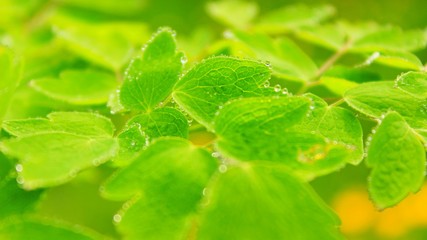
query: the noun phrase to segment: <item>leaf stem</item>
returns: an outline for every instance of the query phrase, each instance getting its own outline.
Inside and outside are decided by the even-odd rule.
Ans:
[[[324,62],[324,63],[319,69],[314,79],[317,80],[331,67],[346,53],[353,43],[353,42],[350,38],[339,50]]]
[[[44,4],[26,21],[25,26],[25,31],[28,33],[32,32],[35,29],[44,23],[48,17],[51,12],[57,7],[58,3],[56,0],[49,0]]]
[[[334,65],[348,50],[352,45],[354,40],[348,39],[341,48],[325,61],[323,65],[319,68],[314,78],[310,81],[304,84],[304,86],[296,93],[298,94],[302,94],[306,92],[308,88],[319,85],[321,84],[320,79],[324,73]]]
[[[337,106],[345,102],[346,101],[342,98],[333,103],[329,105],[330,107],[335,106]]]

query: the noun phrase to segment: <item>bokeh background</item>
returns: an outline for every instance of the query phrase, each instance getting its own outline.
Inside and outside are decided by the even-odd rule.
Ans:
[[[0,42],[14,46],[24,52],[28,36],[40,39],[49,38],[49,34],[40,30],[45,28],[46,20],[61,11],[76,16],[89,22],[118,21],[130,21],[142,24],[145,32],[140,34],[140,42],[146,41],[151,33],[161,26],[169,26],[177,31],[179,44],[185,49],[192,51],[190,38],[208,45],[221,37],[226,27],[212,18],[206,11],[207,0],[102,0],[97,1],[79,0],[0,0]],[[407,198],[396,207],[379,212],[373,207],[366,189],[366,183],[369,172],[363,163],[359,167],[348,166],[340,171],[313,181],[312,185],[325,201],[338,213],[342,220],[342,230],[349,239],[408,240],[427,239],[427,185],[417,194]],[[102,199],[98,193],[98,186],[108,174],[110,170],[101,168],[82,173],[73,181],[65,185],[53,188],[44,193],[42,201],[37,207],[37,211],[47,216],[85,225],[113,236],[117,236],[110,218],[121,204]],[[304,0],[300,1],[282,0],[257,0],[259,16],[283,6],[301,3],[311,5],[325,3],[330,4],[336,8],[336,19],[344,19],[355,22],[369,20],[384,24],[398,25],[404,29],[427,29],[427,2],[423,0],[408,0],[404,1],[390,0],[344,0],[320,1]],[[18,112],[9,118],[43,112],[43,109],[29,110],[30,104],[26,113]],[[425,64],[427,58],[427,52],[425,49],[416,53]],[[309,55],[311,49],[306,49]],[[204,136],[192,136],[196,138]]]

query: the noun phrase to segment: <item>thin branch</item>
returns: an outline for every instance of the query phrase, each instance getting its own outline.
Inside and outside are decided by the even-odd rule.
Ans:
[[[331,106],[337,106],[345,102],[346,101],[342,98],[337,101],[329,105],[329,106],[333,107]]]
[[[306,92],[308,88],[319,85],[321,84],[320,80],[321,76],[339,60],[346,53],[353,43],[352,39],[345,42],[345,43],[340,49],[324,62],[324,63],[318,70],[315,76],[310,82],[306,82],[302,88],[296,93],[298,94],[302,94]]]
[[[339,50],[328,59],[324,62],[324,63],[319,69],[314,80],[317,80],[330,68],[346,53],[353,43],[353,41],[352,40],[348,40]]]
[[[56,8],[58,4],[56,0],[49,0],[42,6],[26,21],[25,26],[25,31],[29,33],[30,32],[31,32],[35,29],[43,24],[46,20],[51,12]]]

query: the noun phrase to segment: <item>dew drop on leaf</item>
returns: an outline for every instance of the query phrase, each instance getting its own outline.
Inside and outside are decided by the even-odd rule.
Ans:
[[[223,37],[227,39],[231,39],[235,37],[234,36],[233,32],[232,32],[228,30],[223,33]]]
[[[116,223],[117,223],[121,222],[122,218],[123,217],[119,214],[115,214],[113,217],[113,221]]]
[[[274,91],[276,92],[280,92],[281,90],[281,86],[278,84],[277,83],[274,87]]]
[[[227,166],[223,164],[222,163],[219,167],[219,172],[221,173],[225,173],[227,170]]]
[[[21,164],[17,164],[15,167],[16,171],[18,172],[22,172],[23,170],[23,165]]]
[[[282,90],[282,94],[287,95],[289,94],[289,92],[287,88],[283,88]]]
[[[211,156],[212,154],[212,157],[217,158],[221,157],[220,156],[220,153],[218,152],[212,152]]]
[[[25,181],[23,177],[22,176],[18,176],[16,179],[17,183],[21,185],[25,183]]]
[[[183,65],[187,63],[188,61],[187,57],[184,55],[183,55],[180,60]]]

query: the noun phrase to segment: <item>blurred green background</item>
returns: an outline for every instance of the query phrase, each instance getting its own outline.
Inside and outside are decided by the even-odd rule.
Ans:
[[[31,57],[30,47],[39,48],[37,44],[28,44],[29,48],[22,47],[29,41],[41,42],[50,37],[50,31],[43,31],[50,16],[63,14],[74,16],[89,22],[119,21],[143,23],[145,31],[129,37],[135,40],[136,45],[144,43],[152,32],[161,26],[169,26],[177,31],[179,43],[186,49],[191,42],[180,39],[207,39],[205,43],[198,43],[208,45],[214,40],[222,38],[225,27],[210,17],[206,10],[207,1],[195,0],[105,0],[99,1],[77,0],[0,0],[0,42],[7,45],[12,45]],[[343,222],[343,232],[351,239],[427,239],[427,189],[403,201],[398,207],[386,210],[380,213],[373,208],[366,190],[366,181],[368,172],[363,163],[357,167],[349,166],[339,172],[315,180],[312,184],[322,197],[338,212]],[[69,183],[46,191],[43,199],[36,210],[42,214],[75,223],[79,223],[112,236],[117,236],[110,218],[121,204],[102,199],[98,193],[98,185],[111,173],[111,169],[105,169],[89,170]],[[277,8],[298,3],[304,3],[308,5],[327,3],[336,8],[336,19],[344,19],[355,22],[369,20],[384,24],[398,25],[404,29],[427,28],[426,0],[391,1],[387,0],[352,0],[314,1],[306,0],[298,1],[260,0],[256,2],[259,7],[259,16]],[[20,109],[26,109],[24,114],[16,110],[15,116],[31,116],[35,110],[25,108],[27,103],[23,100],[18,102]],[[427,52],[425,48],[417,54],[425,64]],[[39,75],[42,70],[36,69],[40,72],[28,73],[27,80]],[[78,61],[71,63],[77,66],[84,64]],[[24,100],[26,93],[23,89],[20,93]],[[198,38],[197,34],[206,36]],[[46,66],[57,66],[51,63]],[[41,113],[39,108],[36,115]],[[33,62],[27,61],[30,66]],[[31,40],[26,39],[31,35]]]

